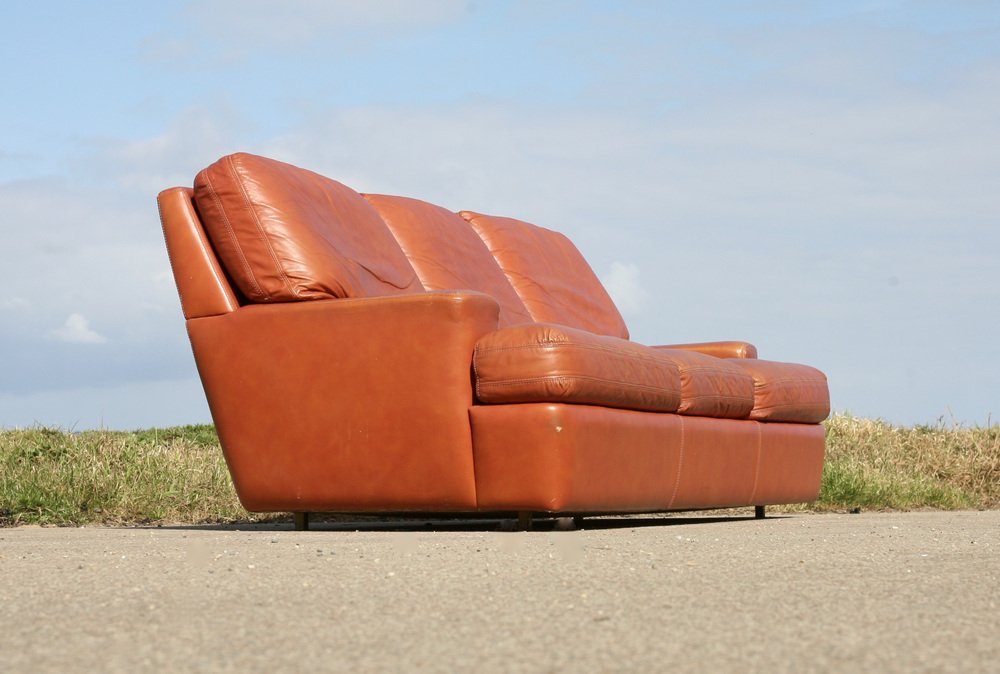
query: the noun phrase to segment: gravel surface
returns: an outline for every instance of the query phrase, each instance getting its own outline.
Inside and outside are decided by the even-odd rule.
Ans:
[[[565,672],[1000,672],[1000,511],[768,516],[765,520],[681,516],[587,520],[577,531],[501,532],[494,522],[375,524],[320,524],[308,532],[292,532],[290,524],[248,527],[38,528],[0,529],[0,672],[272,671]]]

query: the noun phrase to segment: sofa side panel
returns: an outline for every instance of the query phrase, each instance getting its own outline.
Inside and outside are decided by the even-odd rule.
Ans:
[[[585,405],[537,403],[533,404],[476,406],[471,409],[478,503],[480,510],[525,510],[555,512],[634,512],[663,510],[669,507],[676,478],[682,440],[681,421],[677,415],[650,413]]]
[[[821,486],[825,449],[825,427],[819,424],[771,423],[758,423],[761,433],[761,450],[758,474],[753,501],[755,505],[811,502],[818,498]]]
[[[188,328],[202,380],[239,498],[250,511],[292,511],[473,510],[476,502],[468,408],[472,401],[470,366],[474,344],[481,335],[496,328],[498,309],[495,300],[479,293],[432,293],[398,297],[248,306],[225,316],[188,320]]]
[[[159,194],[157,200],[163,232],[170,261],[185,318],[191,318],[223,314],[236,310],[239,304],[208,240],[192,202],[193,189],[177,187],[165,190]]]

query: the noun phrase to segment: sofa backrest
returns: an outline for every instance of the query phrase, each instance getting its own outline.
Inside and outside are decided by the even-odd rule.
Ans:
[[[243,153],[225,156],[196,175],[193,198],[208,236],[227,272],[247,300],[254,302],[276,302],[339,297],[361,297],[423,292],[418,278],[381,217],[363,197],[341,183],[300,168],[270,159]]]
[[[628,331],[615,305],[591,268],[570,240],[562,234],[518,220],[463,211],[459,215],[417,199],[379,195],[363,196],[337,181],[282,162],[245,153],[225,156],[196,175],[193,201],[208,238],[225,271],[244,300],[257,303],[418,293],[427,290],[476,290],[493,296],[500,306],[500,326],[531,322],[554,323],[627,339]]]
[[[516,291],[535,322],[554,323],[587,330],[594,333],[628,339],[628,330],[617,308],[598,278],[573,243],[562,234],[516,219],[486,215],[464,210],[459,214],[467,220],[486,245]]]
[[[500,306],[499,327],[532,322],[530,314],[483,242],[460,216],[439,206],[415,199],[395,196],[366,194],[363,195],[378,212],[399,244],[424,288],[429,291],[463,289],[485,292],[495,298]]]

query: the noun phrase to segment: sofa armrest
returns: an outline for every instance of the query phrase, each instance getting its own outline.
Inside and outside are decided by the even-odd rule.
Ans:
[[[421,509],[468,510],[476,506],[469,409],[472,403],[471,362],[476,340],[497,328],[499,305],[489,295],[466,291],[246,306],[228,314],[192,319],[187,324],[200,374],[237,491],[246,508],[256,511],[372,511]]]
[[[659,345],[653,348],[658,348],[693,351],[721,358],[757,358],[757,350],[755,346],[749,343],[741,341],[720,341],[718,342],[692,343],[671,345]]]

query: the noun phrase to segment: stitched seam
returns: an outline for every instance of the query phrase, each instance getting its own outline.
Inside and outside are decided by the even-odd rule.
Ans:
[[[473,374],[474,379],[475,383],[475,390],[476,398],[480,398],[480,378],[479,378],[477,362],[478,358],[478,350],[474,350],[472,362]]]
[[[511,379],[500,381],[490,381],[482,382],[477,379],[477,394],[482,386],[489,388],[494,388],[550,381],[590,381],[652,391],[662,391],[680,395],[676,390],[649,384],[641,384],[618,380],[614,380],[584,375],[550,375],[544,376],[527,378]]]
[[[693,365],[681,364],[675,364],[682,372],[691,372],[700,373],[704,372],[711,373],[716,373],[731,378],[740,379],[751,378],[747,374],[741,371],[735,371],[723,368],[719,368],[700,364]]]
[[[756,421],[752,421],[755,425],[757,433],[756,454],[755,471],[753,484],[750,496],[748,500],[750,504],[754,505],[754,501],[757,492],[759,479],[762,450],[762,439],[763,431],[760,423]]]
[[[268,255],[271,259],[277,273],[283,284],[293,297],[300,297],[299,293],[292,286],[272,246],[261,222],[259,216],[248,195],[242,180],[236,180],[245,204],[252,217],[260,239]],[[228,162],[234,175],[238,175],[239,173],[232,156],[228,156]]]
[[[209,173],[207,171],[204,175],[210,187],[210,195],[222,216],[223,222],[238,258],[238,261],[243,268],[245,274],[249,280],[254,293],[266,300],[270,298],[261,287],[257,281],[252,268],[247,259],[227,213],[218,194],[218,190],[215,186]]]
[[[770,386],[789,384],[803,384],[822,385],[826,383],[825,380],[801,378],[797,379],[792,378],[780,379],[770,379],[766,381],[755,379],[754,382],[756,387],[763,388]]]
[[[750,398],[743,396],[735,395],[713,394],[703,394],[699,395],[686,396],[684,399],[690,401],[713,400],[744,402],[753,402]]]
[[[685,444],[685,426],[683,416],[678,416],[680,424],[681,434],[680,444],[678,456],[677,472],[672,494],[668,504],[667,509],[671,508],[675,502],[679,487],[682,472]]]
[[[537,344],[506,346],[486,346],[476,347],[482,352],[487,353],[522,350],[533,350],[555,348],[560,347],[582,349],[622,355],[628,357],[652,362],[663,363],[679,367],[670,360],[613,347],[566,342],[552,341],[548,340]]]
[[[826,409],[827,405],[826,403],[820,403],[804,402],[799,404],[793,403],[774,404],[760,407],[755,407],[755,411],[777,409],[783,409],[787,408],[807,410],[819,410]]]

